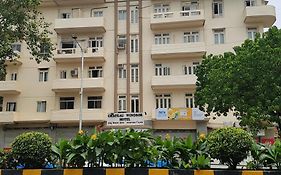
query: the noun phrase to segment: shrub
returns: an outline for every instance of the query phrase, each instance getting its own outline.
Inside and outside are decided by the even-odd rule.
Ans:
[[[207,142],[209,149],[210,156],[213,158],[220,160],[221,163],[228,165],[229,169],[236,169],[237,164],[239,163],[246,158],[250,150],[253,143],[253,140],[250,134],[242,129],[238,128],[237,128],[227,127],[229,128],[224,128],[218,129],[210,133],[207,138]]]
[[[18,163],[22,165],[26,168],[44,168],[47,162],[50,158],[51,152],[51,139],[47,134],[39,132],[26,132],[16,137],[12,144],[12,152],[15,157],[18,161]]]

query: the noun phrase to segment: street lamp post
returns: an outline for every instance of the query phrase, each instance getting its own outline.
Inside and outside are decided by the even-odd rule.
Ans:
[[[81,74],[80,81],[80,103],[79,118],[79,131],[83,130],[82,129],[82,112],[83,96],[83,80],[84,64],[84,52],[82,47],[78,41],[77,42],[77,37],[73,35],[72,37],[77,44],[81,50],[81,72],[80,76]]]

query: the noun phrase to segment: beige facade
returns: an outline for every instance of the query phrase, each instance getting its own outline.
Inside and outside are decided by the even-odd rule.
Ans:
[[[77,40],[83,48],[85,58],[83,84],[84,89],[83,102],[83,126],[90,128],[101,123],[105,123],[108,113],[117,112],[145,112],[145,124],[142,128],[152,128],[157,132],[183,135],[187,133],[207,132],[207,124],[211,127],[220,127],[224,125],[231,125],[236,121],[234,117],[200,121],[191,120],[185,121],[156,121],[156,108],[181,108],[194,107],[193,95],[196,87],[196,77],[193,69],[199,64],[204,54],[218,54],[228,51],[233,51],[232,47],[240,44],[247,38],[252,39],[257,32],[262,33],[265,27],[270,27],[275,21],[275,8],[269,5],[263,0],[131,0],[124,1],[110,0],[67,0],[45,0],[40,8],[46,20],[51,23],[52,39],[56,48],[53,58],[48,62],[37,63],[31,59],[25,43],[15,44],[15,49],[20,53],[20,59],[12,63],[8,63],[6,81],[0,82],[0,94],[3,98],[2,109],[0,116],[1,131],[0,135],[2,146],[7,146],[16,133],[31,129],[47,131],[54,139],[71,136],[77,131],[80,101],[81,55],[80,49],[72,38],[73,35],[77,36]]]

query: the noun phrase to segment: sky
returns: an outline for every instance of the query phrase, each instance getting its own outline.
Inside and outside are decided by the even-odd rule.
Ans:
[[[281,28],[281,0],[269,0],[269,3],[267,3],[276,7],[276,17],[277,19],[274,25],[276,25],[280,30]]]

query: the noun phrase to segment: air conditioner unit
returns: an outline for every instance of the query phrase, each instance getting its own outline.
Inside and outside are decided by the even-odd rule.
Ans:
[[[120,50],[124,50],[126,47],[126,39],[121,38],[123,39],[118,39],[118,44],[117,48]]]
[[[78,69],[75,69],[71,70],[71,76],[74,77],[78,76]]]
[[[94,53],[98,51],[98,48],[92,48],[92,53]]]

